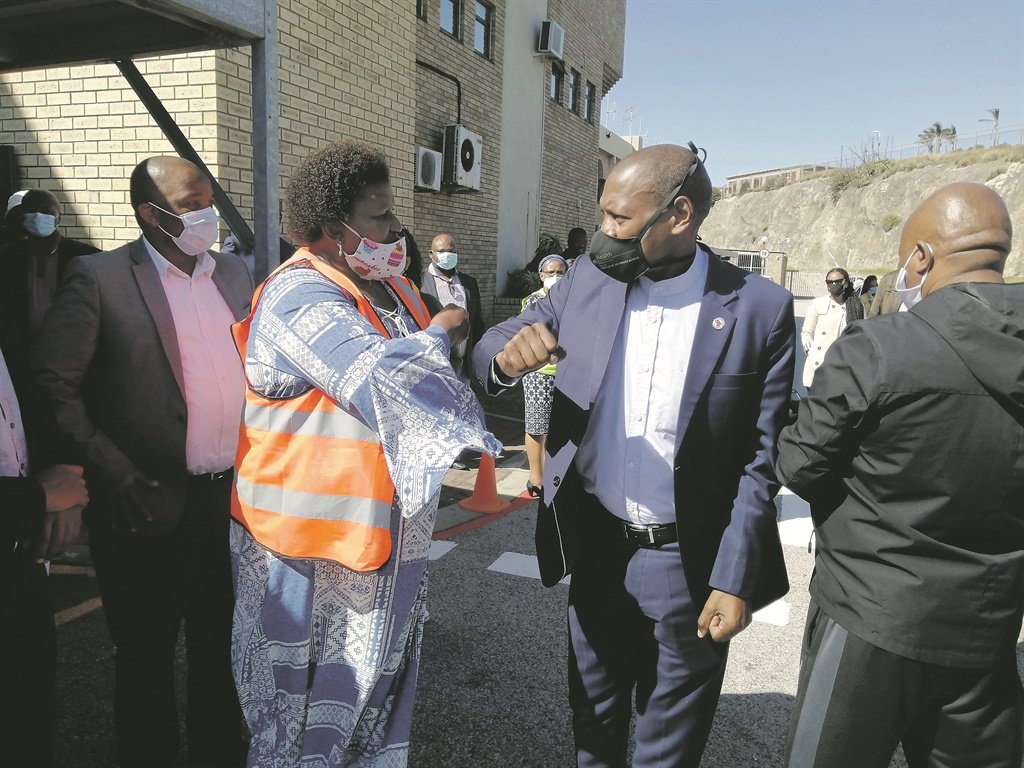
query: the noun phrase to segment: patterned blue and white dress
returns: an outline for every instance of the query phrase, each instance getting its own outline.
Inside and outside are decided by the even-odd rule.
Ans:
[[[357,310],[352,299],[309,265],[297,265],[274,275],[265,288],[251,328],[246,364],[248,380],[265,397],[290,397],[316,386],[380,436],[396,491],[391,520],[393,551],[388,563],[375,572],[356,572],[331,561],[282,558],[258,544],[241,524],[232,523],[231,545],[237,586],[231,657],[241,705],[253,735],[247,765],[262,768],[365,766],[396,768],[406,767],[426,597],[426,565],[442,480],[455,457],[465,448],[497,453],[501,445],[486,431],[481,410],[470,389],[457,378],[448,361],[448,336],[436,326],[420,332],[397,298],[400,311],[382,319],[394,338],[383,338]]]

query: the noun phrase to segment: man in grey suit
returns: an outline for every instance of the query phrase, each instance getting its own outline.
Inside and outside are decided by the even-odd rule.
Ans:
[[[85,515],[106,618],[116,649],[115,719],[121,768],[172,766],[178,753],[179,732],[174,693],[174,653],[179,629],[184,621],[188,659],[187,737],[190,766],[238,765],[243,753],[239,709],[230,670],[230,635],[233,598],[228,545],[229,498],[244,389],[243,371],[231,339],[230,324],[246,315],[253,285],[241,260],[208,251],[218,234],[210,181],[195,165],[175,157],[153,157],[140,163],[131,175],[130,198],[143,237],[125,246],[73,260],[31,354],[32,366],[62,432],[78,452],[93,499]]]

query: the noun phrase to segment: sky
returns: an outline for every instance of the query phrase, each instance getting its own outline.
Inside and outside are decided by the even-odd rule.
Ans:
[[[729,176],[791,165],[835,160],[866,149],[876,140],[882,147],[912,145],[922,131],[935,122],[955,126],[960,138],[990,132],[988,108],[998,107],[1001,136],[1020,142],[1024,123],[1024,0],[627,0],[623,76],[604,98],[601,121],[617,134],[643,134],[645,144],[693,142],[708,150],[707,167],[716,186]],[[632,132],[626,115],[633,111]]]

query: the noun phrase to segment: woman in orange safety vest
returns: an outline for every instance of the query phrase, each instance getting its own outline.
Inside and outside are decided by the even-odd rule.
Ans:
[[[310,154],[295,170],[285,197],[288,233],[303,246],[256,290],[250,315],[232,329],[246,369],[247,389],[233,500],[232,552],[236,573],[233,666],[241,704],[252,734],[248,766],[330,764],[341,753],[349,765],[377,765],[407,752],[425,604],[427,556],[443,475],[463,448],[495,453],[501,448],[485,428],[478,402],[448,364],[449,348],[465,337],[468,325],[464,310],[445,307],[431,319],[414,285],[401,275],[407,260],[386,159],[378,149],[362,142],[338,141]]]

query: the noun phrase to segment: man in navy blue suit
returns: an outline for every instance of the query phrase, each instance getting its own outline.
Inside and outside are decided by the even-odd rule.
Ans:
[[[711,182],[696,146],[659,145],[631,154],[610,173],[601,198],[602,222],[589,250],[544,300],[486,333],[473,354],[476,373],[492,395],[510,387],[524,374],[558,360],[537,529],[537,548],[543,582],[549,586],[572,572],[568,611],[570,648],[569,687],[578,766],[625,766],[633,694],[637,712],[634,768],[697,767],[709,734],[722,684],[729,639],[748,625],[752,611],[784,595],[788,587],[772,498],[779,488],[772,472],[778,434],[786,419],[794,368],[795,332],[791,294],[768,281],[727,264],[698,241],[698,229],[711,208]]]

